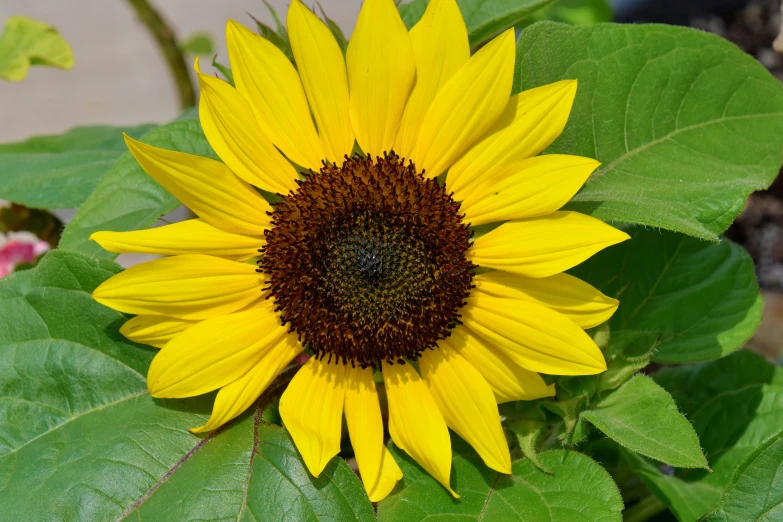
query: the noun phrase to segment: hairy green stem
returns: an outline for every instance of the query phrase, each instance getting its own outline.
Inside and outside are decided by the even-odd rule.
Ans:
[[[146,0],[128,0],[142,23],[146,26],[155,39],[161,52],[165,59],[176,86],[181,108],[193,107],[196,103],[196,94],[184,56],[180,48],[174,31],[157,10]]]
[[[623,513],[623,522],[643,522],[666,510],[667,508],[656,496],[650,495],[634,505]]]

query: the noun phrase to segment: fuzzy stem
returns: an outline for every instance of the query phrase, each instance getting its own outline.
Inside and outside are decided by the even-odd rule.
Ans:
[[[146,0],[128,0],[140,20],[147,28],[156,40],[160,51],[165,59],[176,86],[181,108],[193,107],[196,103],[196,97],[194,88],[184,56],[178,44],[174,31],[157,10]]]

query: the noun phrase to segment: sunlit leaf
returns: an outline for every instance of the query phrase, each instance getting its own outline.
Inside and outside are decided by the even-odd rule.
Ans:
[[[574,107],[565,131],[547,151],[598,158],[603,164],[567,207],[609,221],[620,221],[670,229],[715,242],[742,209],[748,193],[768,186],[774,180],[783,161],[783,85],[758,62],[724,39],[701,31],[674,26],[601,24],[585,28],[542,21],[524,30],[518,44],[515,92],[564,79],[577,79],[579,83]]]
[[[64,230],[60,247],[66,250],[86,253],[112,259],[117,255],[107,252],[88,238],[92,233],[101,230],[111,230],[120,231],[141,229],[150,226],[162,216],[181,205],[178,200],[144,172],[130,153],[126,151],[98,184],[95,189],[80,207],[73,219]],[[141,141],[161,148],[216,158],[204,135],[198,120],[196,110],[184,112],[178,120],[155,129],[144,136]]]
[[[466,443],[454,435],[452,441],[454,456],[451,486],[462,496],[456,500],[405,453],[392,445],[392,451],[404,474],[404,478],[391,495],[378,504],[378,521],[383,522],[416,522],[426,520],[513,520],[529,522],[544,520],[552,522],[594,521],[599,520],[607,522],[620,521],[623,504],[616,486],[607,472],[589,457],[574,451],[553,450],[538,454],[541,465],[553,473],[549,474],[539,469],[527,458],[512,463],[512,475],[500,474],[488,468]]]
[[[88,197],[102,177],[106,174],[126,150],[123,138],[123,132],[138,140],[152,129],[155,125],[142,125],[135,127],[122,128],[103,126],[78,127],[59,135],[34,137],[20,142],[0,145],[0,198],[36,208],[55,209],[76,208]]]
[[[741,463],[727,487],[718,506],[704,518],[704,522],[724,522],[749,520],[762,521],[773,521],[783,519],[783,482],[780,476],[781,468],[783,468],[783,431],[780,431],[758,447]]]
[[[607,22],[611,22],[613,17],[613,10],[611,5],[608,0],[555,0],[553,3],[531,14],[529,18],[530,23],[547,20],[557,22],[561,22],[573,25],[592,25]]]
[[[603,251],[573,270],[574,274],[597,286],[602,292],[619,299],[620,305],[610,322],[611,334],[608,352],[628,357],[641,356],[651,352],[654,361],[669,363],[701,361],[721,357],[737,349],[752,336],[760,321],[762,306],[752,260],[744,249],[728,240],[716,244],[665,231],[637,228],[631,230],[631,240]]]
[[[657,373],[654,379],[672,394],[681,410],[691,422],[698,435],[713,472],[709,473],[702,470],[678,470],[675,481],[641,473],[642,478],[652,483],[650,487],[663,480],[667,482],[666,489],[659,485],[664,502],[671,506],[682,522],[692,522],[704,514],[707,508],[694,516],[686,516],[697,505],[714,505],[742,461],[767,439],[778,431],[783,424],[783,370],[769,363],[758,355],[747,351],[739,351],[729,356],[710,363],[669,368]],[[678,497],[691,498],[691,507],[687,510],[676,507]]]
[[[6,20],[3,32],[0,36],[0,79],[11,81],[19,81],[25,78],[31,65],[46,65],[66,70],[72,68],[74,64],[74,58],[72,50],[66,40],[59,35],[56,29],[45,23],[24,16],[12,16]]]
[[[693,428],[685,417],[679,412],[673,399],[667,392],[647,376],[638,375],[607,396],[590,409],[581,413],[582,417],[594,425],[609,437],[631,450],[672,466],[688,468],[707,468],[707,462],[699,445],[699,441]]]

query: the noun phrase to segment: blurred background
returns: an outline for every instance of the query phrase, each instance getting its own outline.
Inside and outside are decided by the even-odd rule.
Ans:
[[[0,82],[0,142],[16,141],[35,134],[59,133],[75,125],[102,123],[116,125],[165,122],[173,119],[181,112],[176,91],[165,62],[148,30],[140,21],[129,2],[121,0],[0,0],[0,27],[9,16],[22,15],[44,21],[55,27],[73,48],[76,64],[70,73],[50,68],[35,68],[23,82]],[[255,29],[255,23],[248,13],[274,28],[274,18],[261,0],[154,0],[154,4],[182,40],[196,33],[210,34],[216,48],[203,63],[205,72],[210,71],[209,61],[214,53],[222,63],[228,63],[225,45],[225,22],[231,18]],[[348,35],[352,29],[361,4],[360,0],[320,0],[320,4],[329,15]],[[290,0],[269,0],[269,4],[284,18]],[[192,57],[188,57],[188,67],[192,66]]]

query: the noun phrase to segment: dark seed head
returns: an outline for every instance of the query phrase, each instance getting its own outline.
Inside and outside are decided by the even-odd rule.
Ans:
[[[434,347],[458,323],[460,310],[471,288],[473,265],[465,257],[472,234],[463,222],[459,207],[441,185],[417,172],[414,165],[391,153],[382,158],[356,156],[346,160],[342,167],[327,165],[318,173],[311,173],[299,188],[274,205],[271,229],[266,231],[266,243],[259,266],[283,320],[317,356],[365,367],[416,359],[427,349]]]

